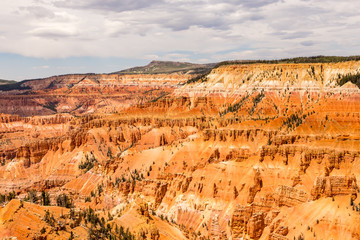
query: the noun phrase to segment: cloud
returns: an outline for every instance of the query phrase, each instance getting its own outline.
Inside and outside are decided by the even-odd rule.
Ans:
[[[76,36],[76,32],[73,30],[65,28],[58,28],[46,27],[42,27],[33,30],[29,32],[31,35],[44,38],[47,39],[60,39]]]
[[[250,0],[239,0],[231,1],[231,0],[227,2],[234,3],[236,3],[236,5],[241,5],[247,8],[260,8],[269,5],[279,2],[279,0],[256,0],[258,1]]]
[[[129,59],[156,59],[185,60],[199,62],[206,60],[213,62],[229,59],[277,58],[310,55],[350,55],[359,54],[360,48],[357,37],[360,16],[358,12],[360,1],[345,0],[340,2],[333,0],[219,0],[65,0],[18,0],[16,1],[3,1],[1,5],[3,12],[0,16],[0,51],[41,58],[64,58],[80,56],[90,56],[99,58],[118,57]]]
[[[132,10],[136,10],[150,7],[150,6],[158,4],[164,2],[161,0],[120,0],[122,1],[116,0],[62,0],[54,2],[54,6],[75,9],[88,9],[108,11],[114,11],[119,12]]]
[[[280,32],[276,32],[271,35],[280,36],[281,36],[282,39],[294,39],[305,38],[311,35],[313,33],[310,31],[300,31],[286,32],[282,31]]]
[[[30,14],[29,15],[36,17],[34,18],[54,18],[55,16],[54,12],[53,12],[47,8],[40,6],[29,6],[27,7],[21,7],[18,9],[25,11],[26,11]]]
[[[302,44],[300,45],[307,46],[313,46],[315,43],[312,41],[304,41],[300,43]]]

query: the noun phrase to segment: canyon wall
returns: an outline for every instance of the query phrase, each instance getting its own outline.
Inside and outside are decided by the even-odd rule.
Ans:
[[[360,236],[359,219],[358,181],[360,174],[360,92],[356,85],[349,83],[340,88],[338,81],[343,75],[360,73],[360,62],[310,64],[266,64],[228,65],[213,69],[205,80],[186,83],[190,75],[69,75],[22,83],[32,89],[2,92],[0,112],[7,113],[0,116],[0,193],[5,194],[15,190],[16,198],[24,200],[30,190],[45,191],[54,199],[61,193],[67,193],[73,200],[75,209],[93,209],[100,216],[112,215],[107,222],[129,227],[130,231],[155,239],[158,232],[161,239],[290,239],[302,237],[308,239],[356,239]],[[47,236],[37,232],[12,225],[6,216],[12,216],[13,222],[21,217],[16,212],[20,203],[13,200],[0,211],[0,230],[7,229],[1,237]],[[87,236],[82,227],[72,228],[68,224],[67,229],[57,231],[67,238],[72,230],[79,238]],[[27,203],[23,206],[30,212],[42,212],[46,207]],[[84,105],[69,113],[63,109],[71,109],[81,101]],[[36,218],[40,225],[54,230],[42,220]],[[9,107],[5,101],[14,100],[15,106]],[[31,105],[28,100],[42,105]],[[90,227],[89,223],[82,222],[83,226]],[[16,107],[18,103],[24,104],[22,108]]]

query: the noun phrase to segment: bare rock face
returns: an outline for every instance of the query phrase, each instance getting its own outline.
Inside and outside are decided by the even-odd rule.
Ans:
[[[314,200],[318,199],[323,196],[330,197],[337,195],[344,195],[351,194],[354,200],[355,198],[356,200],[358,188],[356,182],[356,177],[354,176],[332,176],[322,177],[318,176],[315,181],[313,187],[311,191],[311,194]]]
[[[131,183],[127,181],[128,182],[121,183],[119,186],[119,191],[123,193],[126,197],[127,196],[131,193]]]
[[[160,181],[157,185],[157,187],[155,191],[155,208],[157,208],[161,203],[167,191],[168,183],[160,183]]]
[[[252,239],[258,239],[261,237],[263,229],[265,228],[265,219],[266,213],[262,212],[254,212],[253,206],[238,206],[234,212],[231,221],[231,229],[233,238],[238,238],[244,235],[248,235]]]
[[[190,176],[191,177],[187,177],[181,187],[182,192],[185,193],[187,191],[188,191],[189,186],[192,180],[192,177]]]
[[[165,93],[171,93],[176,86],[187,81],[193,75],[189,74],[158,74],[154,75],[148,74],[121,75],[115,74],[78,74],[74,75],[68,75],[56,76],[43,79],[35,79],[22,82],[16,90],[16,88],[10,91],[4,91],[0,98],[0,112],[10,114],[17,114],[22,116],[43,115],[47,115],[57,113],[64,113],[87,114],[96,112],[101,113],[114,113],[125,108],[121,106],[127,106],[139,104],[143,104],[145,98],[150,101],[162,96]]]
[[[301,190],[296,189],[292,187],[286,186],[279,186],[275,191],[273,195],[275,202],[279,207],[284,206],[290,207],[293,206],[306,202],[308,199],[307,193]]]
[[[166,143],[168,143],[166,138],[164,134],[162,134],[160,138],[160,144],[158,145],[163,146],[168,144]]]
[[[232,236],[236,237],[234,238],[241,237],[244,233],[246,234],[248,230],[248,224],[253,214],[253,208],[249,206],[238,206],[234,212],[232,216],[231,223]]]
[[[254,200],[256,193],[261,190],[261,189],[263,185],[262,179],[260,174],[260,170],[258,169],[254,169],[254,174],[255,172],[254,179],[254,183],[249,189],[249,195],[247,201],[248,203],[252,203]]]
[[[226,156],[226,160],[234,160],[239,162],[246,161],[251,155],[249,149],[232,149],[228,155]]]
[[[289,231],[287,226],[280,226],[275,232],[275,234],[279,234],[280,235],[285,236],[287,235]]]
[[[286,237],[287,236],[289,232],[289,230],[288,226],[282,225],[282,223],[281,219],[279,219],[275,221],[270,225],[270,230],[269,239],[278,240],[286,240],[290,238]]]
[[[251,239],[258,239],[261,237],[263,229],[265,228],[264,219],[266,214],[262,212],[257,212],[252,215],[248,223],[247,228],[247,232]]]

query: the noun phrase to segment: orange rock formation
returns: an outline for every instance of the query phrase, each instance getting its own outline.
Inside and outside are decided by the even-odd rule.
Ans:
[[[0,238],[16,237],[20,239],[85,238],[93,231],[101,229],[101,223],[91,224],[84,212],[91,208],[99,218],[104,217],[104,229],[109,223],[110,233],[116,234],[115,226],[127,228],[139,239],[290,239],[301,237],[308,239],[360,239],[360,213],[358,180],[360,175],[360,91],[356,85],[347,84],[340,88],[337,81],[341,76],[360,72],[360,61],[323,64],[260,64],[223,66],[212,70],[204,82],[184,83],[192,76],[184,75],[69,75],[25,82],[24,89],[3,92],[0,98],[0,135],[0,193],[7,195],[14,190],[16,200],[5,199],[0,214]],[[34,203],[28,198],[30,190],[35,190],[39,199],[44,190],[49,196],[51,206],[42,206],[41,202]],[[74,202],[71,210],[63,206],[60,196],[64,192]],[[45,209],[52,213],[57,223],[45,221]]]

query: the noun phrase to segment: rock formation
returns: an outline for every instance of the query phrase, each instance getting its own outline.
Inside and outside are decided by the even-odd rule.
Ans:
[[[235,64],[216,67],[206,76],[192,79],[191,72],[148,74],[121,73],[107,74],[68,75],[25,81],[19,84],[18,89],[3,89],[0,94],[0,231],[0,238],[37,239],[69,238],[73,236],[79,239],[120,233],[134,234],[140,239],[290,239],[302,237],[306,239],[358,239],[360,234],[357,224],[360,220],[358,190],[360,151],[360,90],[352,84],[338,85],[343,75],[360,73],[360,61],[333,63],[281,64]]]

